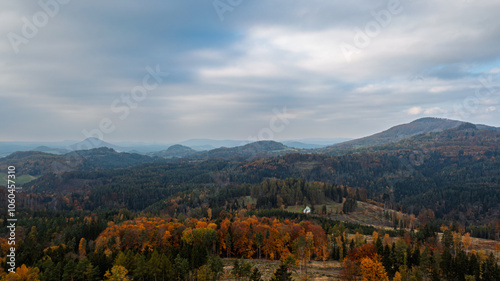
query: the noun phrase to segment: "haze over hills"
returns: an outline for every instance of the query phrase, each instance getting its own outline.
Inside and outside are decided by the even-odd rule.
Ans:
[[[197,159],[216,157],[222,158],[239,157],[248,157],[253,154],[270,156],[293,152],[322,153],[337,155],[363,148],[392,143],[409,138],[416,135],[447,130],[467,123],[462,121],[434,118],[421,118],[407,124],[398,125],[377,134],[357,139],[339,142],[347,139],[319,139],[309,138],[292,141],[284,141],[280,143],[272,141],[263,141],[253,145],[248,142],[236,140],[193,139],[174,145],[148,144],[143,143],[136,146],[132,143],[127,143],[128,146],[121,146],[106,142],[96,138],[90,138],[68,145],[72,141],[56,142],[49,148],[50,142],[40,146],[29,148],[37,143],[22,143],[18,145],[11,143],[0,143],[0,152],[7,156],[10,149],[18,151],[37,151],[62,155],[69,153],[70,151],[92,149],[105,147],[111,148],[117,152],[124,152],[135,153],[166,158],[193,157]],[[499,132],[500,128],[478,124],[474,128]],[[324,144],[341,142],[328,146]],[[56,147],[64,143],[65,147]]]
[[[480,149],[475,142],[481,135],[483,147],[486,143],[494,150],[496,142],[499,142],[495,133],[499,128],[483,125],[478,125],[454,120],[431,118],[422,118],[407,124],[398,125],[387,130],[370,136],[322,148],[302,148],[294,142],[287,142],[290,146],[274,141],[262,141],[231,147],[222,147],[201,152],[185,145],[178,144],[169,146],[165,149],[147,154],[148,155],[127,152],[123,152],[126,148],[118,146],[96,139],[89,139],[75,144],[70,147],[79,148],[91,147],[93,149],[68,152],[64,149],[43,146],[35,149],[39,151],[17,152],[0,159],[0,167],[6,168],[9,164],[19,166],[19,172],[32,176],[38,176],[46,173],[79,170],[125,168],[140,164],[170,161],[174,161],[179,158],[187,158],[187,160],[225,159],[227,160],[236,159],[248,161],[252,159],[273,157],[293,153],[307,153],[337,155],[349,154],[351,152],[364,152],[385,151],[403,149],[414,149],[427,145],[446,147],[451,150],[457,150],[460,146],[464,151]],[[199,139],[190,141],[192,145],[202,144],[204,141],[210,145],[223,142],[229,145],[234,145],[237,141],[212,141]],[[477,138],[467,138],[463,136],[463,131],[477,134]],[[72,163],[68,166],[63,163]]]
[[[71,150],[87,150],[104,147],[111,148],[118,151],[122,151],[126,150],[122,147],[103,141],[98,138],[92,137],[91,137],[79,142],[74,144],[70,146]]]
[[[82,141],[45,142],[0,142],[0,157],[4,157],[16,151],[38,151],[56,154],[64,154],[76,150],[81,150],[105,147],[112,148],[117,151],[143,154],[148,155],[153,155],[158,152],[166,150],[173,145],[179,144],[197,151],[207,151],[218,148],[225,147],[231,148],[244,145],[250,143],[250,141],[234,140],[195,139],[188,140],[177,143],[145,143],[123,142],[111,143],[95,138],[88,138]],[[287,146],[299,149],[311,149],[320,148],[351,139],[341,138],[306,138],[308,139],[286,140],[281,142]]]

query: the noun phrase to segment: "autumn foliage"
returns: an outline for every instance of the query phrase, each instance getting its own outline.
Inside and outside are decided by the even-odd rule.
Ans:
[[[343,263],[343,268],[341,272],[342,280],[360,280],[359,278],[364,281],[389,281],[387,273],[381,261],[381,257],[377,253],[375,245],[371,243],[366,243],[359,247],[352,249],[344,260]]]
[[[146,218],[142,217],[119,224],[110,226],[102,232],[96,240],[96,250],[101,249],[108,251],[122,251],[131,250],[144,253],[151,252],[155,249],[161,249],[165,251],[172,248],[178,249],[183,245],[193,245],[204,243],[208,250],[224,255],[248,258],[257,258],[260,250],[262,256],[271,259],[284,259],[293,252],[293,244],[302,236],[311,242],[310,257],[325,260],[329,257],[327,238],[326,234],[322,227],[309,221],[303,221],[299,223],[286,219],[246,217],[221,220],[218,226],[214,221],[191,219],[187,219],[181,222],[175,219],[153,218]],[[262,242],[257,243],[259,235]]]

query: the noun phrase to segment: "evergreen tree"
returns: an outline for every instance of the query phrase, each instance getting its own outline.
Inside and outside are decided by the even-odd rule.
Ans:
[[[63,271],[62,280],[65,281],[73,281],[74,279],[74,273],[76,268],[76,264],[74,260],[72,259],[68,261],[64,267]]]
[[[180,257],[180,255],[177,255],[174,262],[174,267],[177,281],[178,280],[183,280],[189,271],[189,263],[187,259]]]
[[[262,276],[260,272],[256,266],[253,270],[251,275],[250,276],[250,281],[263,281]]]
[[[288,272],[288,266],[286,263],[282,263],[279,267],[274,273],[270,281],[292,281],[291,274],[292,276],[292,274]]]
[[[214,280],[219,280],[219,279],[223,272],[224,268],[224,266],[222,260],[219,256],[210,256],[208,260],[207,264],[212,272],[214,276]]]
[[[134,280],[145,280],[145,278],[148,274],[148,270],[147,261],[145,256],[138,253],[136,256],[136,266],[133,272]]]
[[[147,266],[146,266],[148,273],[149,276],[153,277],[154,280],[157,281],[159,276],[162,274],[163,270],[163,263],[161,259],[161,257],[157,250],[154,250],[154,251],[151,256],[151,257],[147,263]]]

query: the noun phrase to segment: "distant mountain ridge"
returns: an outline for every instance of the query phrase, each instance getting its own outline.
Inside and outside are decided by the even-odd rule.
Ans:
[[[34,176],[52,172],[58,173],[70,170],[85,170],[116,169],[149,163],[174,161],[178,158],[184,158],[188,161],[196,161],[209,159],[248,160],[280,156],[290,153],[340,155],[352,153],[400,149],[410,149],[429,142],[451,146],[457,143],[465,146],[469,145],[464,134],[452,130],[461,130],[472,134],[478,131],[484,131],[485,143],[490,143],[493,138],[495,142],[496,135],[487,132],[499,132],[500,128],[479,124],[477,125],[461,121],[435,118],[422,118],[412,122],[396,126],[374,135],[321,148],[308,148],[306,144],[297,141],[287,142],[289,145],[274,141],[260,141],[232,147],[222,147],[201,152],[182,144],[172,145],[162,150],[145,154],[115,151],[124,148],[96,139],[87,139],[82,142],[76,143],[72,147],[79,148],[96,147],[88,150],[84,149],[65,153],[66,150],[44,146],[38,147],[34,151],[16,152],[0,159],[0,169],[5,169],[9,165],[16,165],[20,172]],[[69,160],[71,166],[64,168],[54,168],[54,162],[59,166],[65,166]],[[196,140],[191,144],[201,144],[202,140]],[[229,145],[234,145],[235,141],[227,141]],[[440,132],[448,132],[445,134],[435,135]]]

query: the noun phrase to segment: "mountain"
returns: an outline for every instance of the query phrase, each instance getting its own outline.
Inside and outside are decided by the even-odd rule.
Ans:
[[[177,144],[169,147],[168,149],[148,154],[148,155],[161,157],[166,158],[184,157],[192,155],[196,153],[197,151],[189,147],[183,145]]]
[[[398,141],[409,138],[416,135],[433,132],[440,132],[448,129],[455,128],[465,123],[461,121],[446,119],[428,117],[424,118],[418,119],[410,123],[398,125],[379,133],[369,136],[329,146],[323,149],[320,149],[316,152],[323,153],[334,154],[345,153],[349,151],[365,147],[369,147]]]
[[[294,149],[286,146],[281,143],[273,141],[258,141],[256,142],[250,143],[242,146],[232,147],[231,148],[223,147],[215,149],[205,152],[200,152],[193,156],[198,159],[215,158],[231,159],[238,158],[252,159],[254,158],[275,156],[287,153],[297,151]]]
[[[91,137],[82,141],[69,146],[72,150],[89,150],[91,149],[104,147],[111,148],[118,151],[125,151],[126,149],[122,147],[112,144],[103,141],[97,138]]]
[[[478,155],[489,155],[499,150],[500,144],[500,131],[489,129],[494,127],[484,129],[486,126],[480,126],[470,123],[464,122],[457,127],[439,132],[433,132],[417,135],[397,142],[393,142],[375,146],[362,148],[358,149],[358,152],[398,153],[405,151],[411,151],[415,154],[427,154],[431,152],[438,152],[449,156]]]

